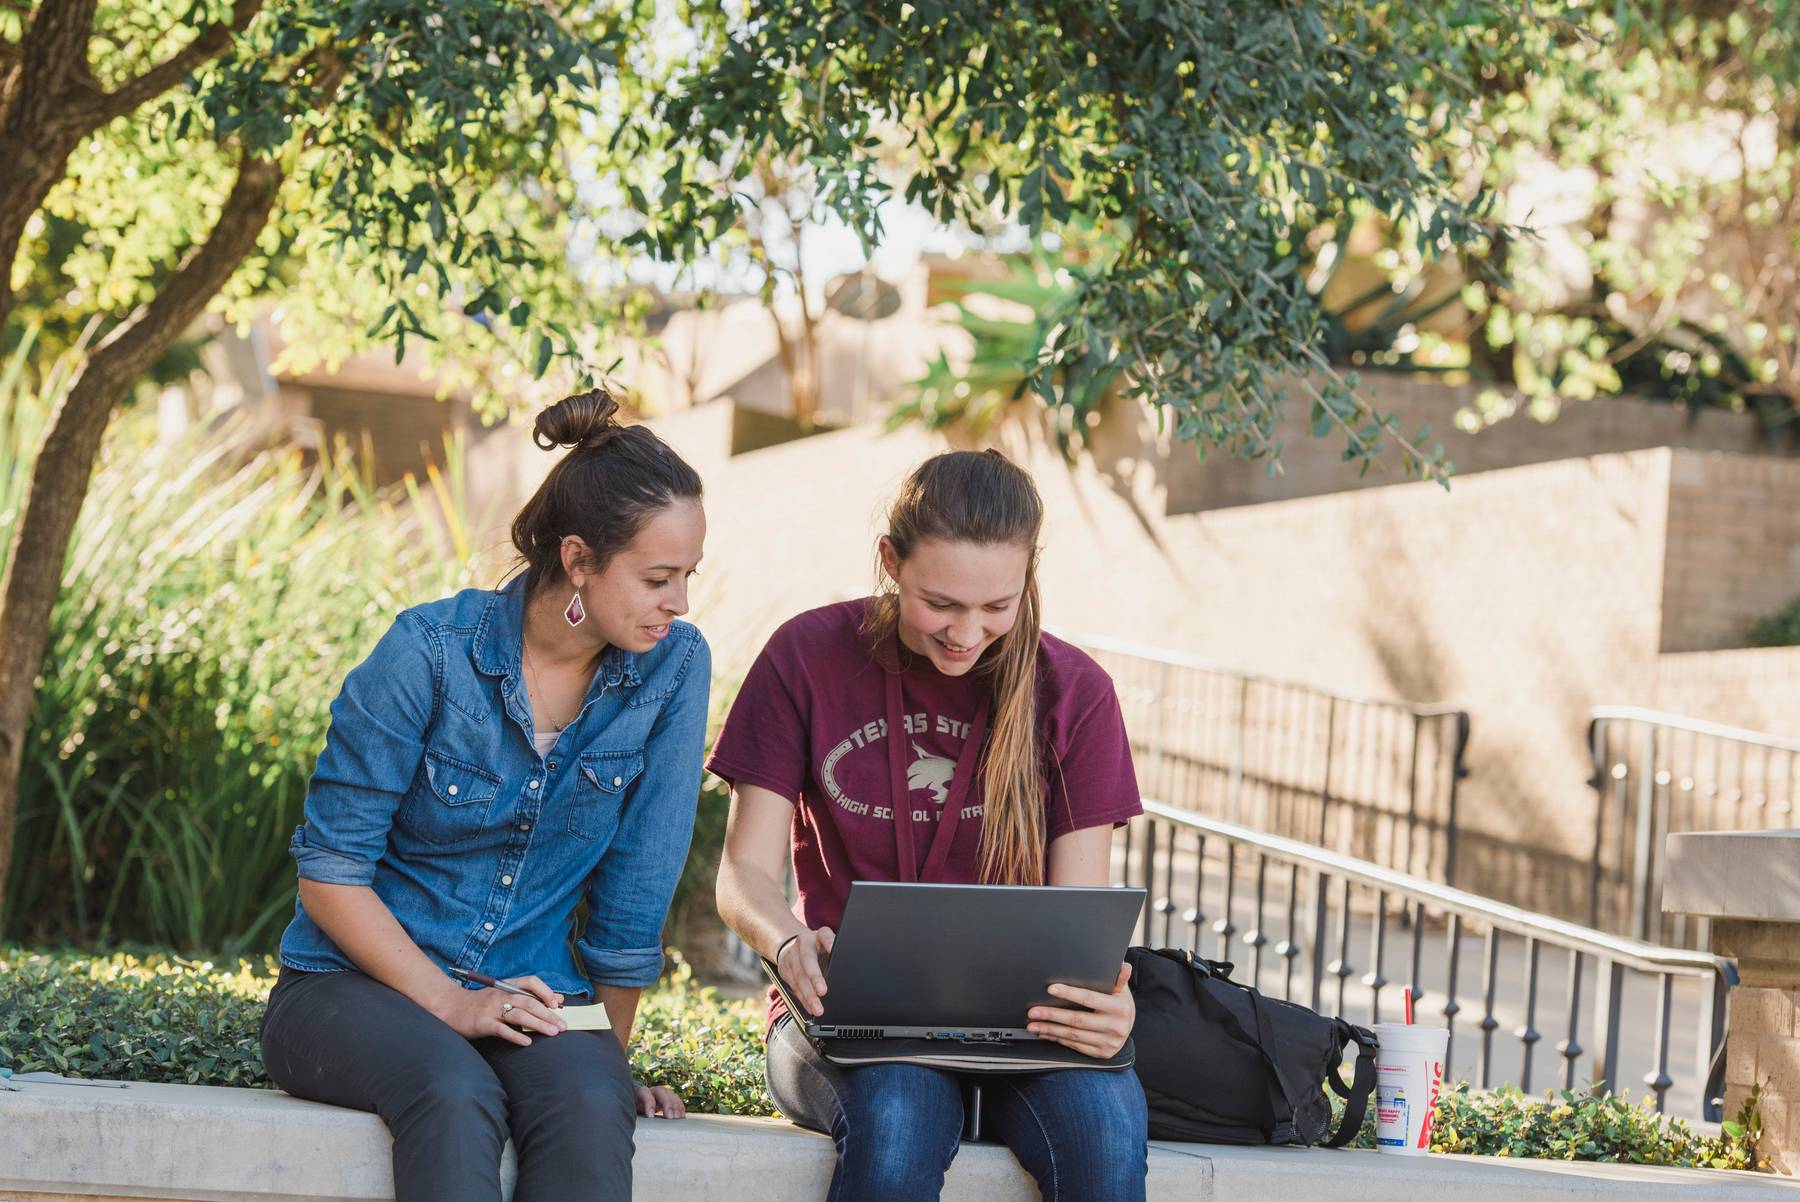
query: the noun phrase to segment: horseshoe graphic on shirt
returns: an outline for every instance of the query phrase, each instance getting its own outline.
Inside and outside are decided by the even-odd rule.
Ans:
[[[949,785],[953,778],[955,762],[945,757],[930,755],[914,741],[912,748],[916,756],[908,771],[908,790],[930,789],[935,803],[942,805],[947,799]]]

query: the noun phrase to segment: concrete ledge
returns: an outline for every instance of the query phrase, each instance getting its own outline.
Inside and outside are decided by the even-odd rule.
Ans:
[[[303,1101],[274,1091],[140,1084],[119,1091],[29,1083],[18,1092],[0,1092],[0,1201],[161,1199],[185,1202],[366,1202],[392,1199],[388,1136],[374,1116]],[[1304,1197],[1412,1202],[1495,1202],[1518,1199],[1779,1199],[1800,1202],[1800,1183],[1748,1174],[1455,1157],[1408,1160],[1362,1152],[1153,1144],[1150,1155],[1150,1198],[1157,1202],[1237,1202]],[[824,1196],[831,1169],[831,1142],[779,1120],[698,1116],[679,1122],[639,1120],[634,1196],[639,1202],[726,1198],[734,1202],[783,1202]],[[949,1202],[1028,1202],[1038,1196],[1033,1184],[1004,1147],[965,1145],[954,1162],[943,1197]],[[511,1150],[502,1171],[511,1189]]]

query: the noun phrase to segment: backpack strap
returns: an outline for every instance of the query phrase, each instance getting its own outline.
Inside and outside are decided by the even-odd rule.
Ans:
[[[1248,1031],[1233,1012],[1202,985],[1196,992],[1201,1009],[1237,1040],[1255,1050],[1267,1069],[1268,1099],[1274,1123],[1268,1138],[1272,1144],[1292,1143],[1296,1134],[1295,1119],[1296,1110],[1278,1064],[1269,1049],[1276,1044],[1257,993],[1220,976],[1221,983],[1238,988],[1249,1004],[1256,1027],[1255,1035]],[[1200,978],[1214,977],[1206,962],[1193,956],[1184,961]]]
[[[1330,1067],[1327,1079],[1332,1090],[1345,1101],[1345,1109],[1338,1130],[1322,1145],[1331,1148],[1342,1148],[1357,1136],[1365,1120],[1368,1098],[1374,1088],[1376,1041],[1371,1031],[1343,1022],[1345,1033],[1359,1046],[1351,1084],[1346,1087],[1335,1064]]]

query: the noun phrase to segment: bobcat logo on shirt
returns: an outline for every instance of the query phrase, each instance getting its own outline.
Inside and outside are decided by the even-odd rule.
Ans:
[[[911,745],[916,757],[908,771],[908,789],[914,791],[924,789],[931,790],[935,803],[942,805],[947,799],[949,786],[953,778],[955,762],[945,757],[930,755],[914,741]]]

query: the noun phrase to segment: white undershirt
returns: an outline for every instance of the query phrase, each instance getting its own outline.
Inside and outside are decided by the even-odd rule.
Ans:
[[[533,731],[533,741],[536,751],[541,755],[546,755],[554,746],[561,734],[561,730],[539,731]]]

